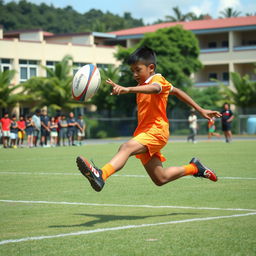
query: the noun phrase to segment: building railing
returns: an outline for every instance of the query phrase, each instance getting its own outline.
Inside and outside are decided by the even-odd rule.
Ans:
[[[200,49],[200,53],[213,53],[224,52],[228,52],[229,48],[227,47],[222,47],[220,48],[210,48]]]
[[[217,86],[220,84],[217,82],[197,82],[193,84],[197,87],[208,87],[213,86]],[[220,81],[221,83],[228,86],[229,85],[229,81]]]

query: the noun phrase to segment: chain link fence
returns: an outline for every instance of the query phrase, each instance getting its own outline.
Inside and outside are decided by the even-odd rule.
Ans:
[[[134,117],[128,117],[126,118],[91,118],[86,120],[87,126],[87,138],[96,138],[119,137],[131,137],[137,125],[137,119]],[[256,134],[256,115],[237,115],[234,119],[232,123],[232,132],[235,134]],[[169,119],[170,127],[170,133],[173,135],[189,135],[189,125],[187,119]],[[198,119],[198,135],[206,135],[208,132],[208,123],[206,119]],[[217,119],[215,123],[216,127],[216,132],[221,132],[221,120]]]

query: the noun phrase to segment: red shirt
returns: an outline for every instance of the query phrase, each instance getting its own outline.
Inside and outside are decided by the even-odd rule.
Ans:
[[[10,131],[11,119],[7,118],[5,118],[3,117],[0,121],[2,125],[2,131]]]
[[[18,128],[21,130],[24,130],[26,127],[25,121],[17,121]]]

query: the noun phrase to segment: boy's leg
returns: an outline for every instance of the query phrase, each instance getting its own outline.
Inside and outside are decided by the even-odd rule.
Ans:
[[[147,147],[141,144],[135,140],[134,139],[130,139],[129,141],[121,145],[118,151],[114,157],[110,160],[109,164],[111,164],[115,169],[117,171],[123,168],[129,157],[132,155],[140,154],[148,152],[148,151]]]
[[[96,191],[100,191],[103,187],[107,178],[114,173],[122,168],[125,164],[130,156],[132,155],[144,153],[148,151],[147,147],[143,145],[132,139],[127,142],[121,145],[118,152],[117,153],[109,162],[100,169],[95,166],[94,166],[88,162],[85,158],[79,156],[76,161],[78,167],[81,172],[88,180],[91,184],[91,185]]]
[[[144,166],[149,175],[154,183],[159,186],[163,185],[171,181],[173,181],[184,176],[191,175],[195,176],[196,177],[201,177],[209,179],[215,182],[217,181],[217,177],[213,171],[203,165],[198,159],[194,158],[192,159],[188,165],[176,167],[171,167],[163,168],[162,163],[158,157],[153,156]]]
[[[159,186],[163,185],[169,182],[177,179],[182,177],[186,175],[185,172],[185,167],[183,166],[177,167],[173,167],[163,168],[162,163],[158,157],[154,157],[154,155],[144,166],[147,172],[154,183]],[[196,168],[195,171],[196,173]]]

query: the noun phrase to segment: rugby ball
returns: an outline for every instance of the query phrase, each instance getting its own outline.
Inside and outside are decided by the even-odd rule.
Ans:
[[[75,75],[73,79],[72,86],[72,95],[75,100],[80,101],[86,101],[93,97],[97,92],[100,86],[101,82],[101,78],[100,73],[98,69],[95,65],[91,64],[87,64],[79,69]]]

